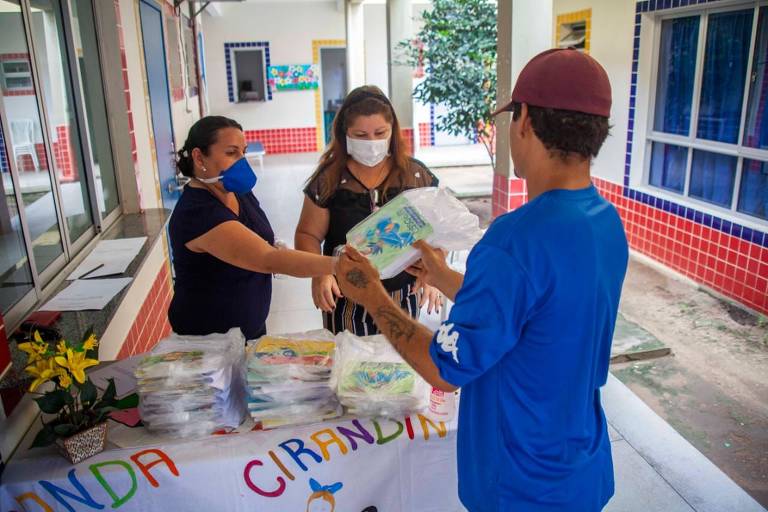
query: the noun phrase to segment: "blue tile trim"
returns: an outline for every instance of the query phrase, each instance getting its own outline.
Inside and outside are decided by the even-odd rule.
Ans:
[[[0,172],[9,172],[7,157],[7,152],[4,140],[3,132],[0,126]]]
[[[632,68],[630,88],[630,102],[628,122],[623,195],[628,198],[688,219],[728,234],[764,247],[768,247],[768,233],[747,228],[725,219],[706,214],[698,210],[650,195],[630,188],[631,155],[633,138],[633,130],[635,119],[635,105],[637,86],[637,76],[638,62],[641,34],[641,13],[645,13],[697,4],[697,0],[641,0],[636,3],[636,8],[633,49],[632,54]],[[698,0],[698,4],[718,2],[723,0]]]
[[[429,109],[430,107],[430,140],[431,146],[435,146],[435,109],[433,104],[430,104]]]
[[[232,71],[231,50],[235,48],[264,48],[265,63],[267,68],[271,65],[270,50],[268,41],[251,41],[247,42],[230,42],[224,43],[225,55],[225,64],[226,68],[228,97],[230,103],[235,103],[234,86],[232,79]],[[273,93],[268,79],[267,82],[267,100],[270,101],[273,99]],[[266,76],[267,69],[264,70]]]

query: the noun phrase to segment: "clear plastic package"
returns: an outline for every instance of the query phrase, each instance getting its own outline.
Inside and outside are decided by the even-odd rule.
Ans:
[[[174,334],[160,341],[141,362],[135,372],[140,400],[139,407],[140,416],[149,430],[170,433],[182,437],[205,435],[220,429],[237,427],[242,421],[246,412],[245,365],[244,339],[239,329],[232,329],[228,333],[203,336],[182,336]]]
[[[394,198],[350,230],[346,237],[347,242],[368,258],[379,271],[383,280],[396,276],[419,259],[419,251],[411,246],[415,241],[424,240],[431,245],[450,251],[469,249],[477,243],[482,236],[478,217],[470,212],[465,205],[446,190],[434,187],[428,187],[408,190]]]
[[[254,421],[259,422],[266,428],[315,422],[339,416],[342,410],[329,384],[335,349],[334,335],[325,329],[310,332],[272,336],[265,336],[248,344],[247,351],[247,371],[246,380],[248,388],[248,410]]]
[[[337,335],[337,348],[336,359],[331,378],[331,383],[341,404],[345,406],[351,414],[363,416],[397,416],[421,412],[427,407],[431,388],[402,358],[391,345],[384,336],[358,337],[346,331]]]

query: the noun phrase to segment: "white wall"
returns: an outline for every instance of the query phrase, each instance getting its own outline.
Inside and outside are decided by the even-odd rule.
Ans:
[[[285,2],[220,4],[221,17],[204,16],[205,32],[205,50],[210,114],[224,115],[239,121],[245,129],[257,129],[315,127],[314,91],[273,91],[273,101],[246,103],[230,103],[228,97],[224,49],[225,42],[269,41],[271,65],[304,64],[312,63],[312,41],[320,39],[345,39],[345,18],[343,10],[337,10],[336,2]]]
[[[364,6],[365,72],[365,80],[366,84],[378,86],[388,97],[388,64],[386,14],[386,5],[373,4]]]
[[[149,99],[146,81],[138,8],[138,3],[133,0],[119,0],[120,13],[125,43],[125,50],[128,69],[129,88],[137,149],[136,171],[142,209],[162,207],[159,186],[159,178],[156,165],[156,158],[153,143],[151,123],[151,113],[149,109]]]
[[[554,18],[562,14],[592,8],[590,48],[590,55],[599,61],[607,71],[612,86],[613,100],[610,120],[612,127],[610,134],[593,165],[593,175],[618,183],[623,183],[627,133],[632,51],[633,46],[635,2],[631,0],[553,0]]]

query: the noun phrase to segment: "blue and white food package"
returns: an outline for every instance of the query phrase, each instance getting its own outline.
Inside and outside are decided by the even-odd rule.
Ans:
[[[360,337],[346,331],[336,336],[336,353],[331,378],[331,383],[339,400],[350,415],[371,417],[395,417],[422,412],[428,407],[431,387],[397,352],[383,335]]]
[[[482,236],[478,217],[470,212],[465,205],[444,188],[427,187],[406,190],[388,202],[354,227],[346,235],[346,242],[366,256],[379,271],[382,279],[393,278],[419,259],[421,253],[411,245],[420,239],[447,251],[457,251],[469,249],[477,243]]]

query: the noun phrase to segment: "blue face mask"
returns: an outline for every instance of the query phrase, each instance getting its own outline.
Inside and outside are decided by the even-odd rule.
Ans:
[[[251,191],[257,183],[257,177],[250,165],[245,157],[243,157],[235,162],[232,166],[222,172],[218,177],[212,178],[198,178],[198,180],[204,183],[214,183],[221,180],[225,190],[235,193],[243,193]]]

